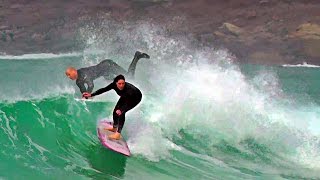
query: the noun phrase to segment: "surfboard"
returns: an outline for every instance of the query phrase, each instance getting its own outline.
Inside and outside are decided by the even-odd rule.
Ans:
[[[77,101],[90,101],[88,102],[93,101],[95,101],[91,98],[87,99],[81,98],[73,98]]]
[[[115,133],[107,130],[105,130],[105,128],[112,127],[113,123],[109,121],[111,120],[105,119],[103,119],[99,121],[97,127],[97,133],[100,141],[103,146],[111,150],[127,156],[130,156],[131,154],[127,144],[125,140],[124,140],[122,136],[121,139],[117,140],[113,140],[108,138],[108,135]]]

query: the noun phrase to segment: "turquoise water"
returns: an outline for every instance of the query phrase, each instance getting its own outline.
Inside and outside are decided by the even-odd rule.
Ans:
[[[132,152],[132,157],[126,157],[106,149],[100,144],[96,134],[96,122],[103,117],[111,117],[111,113],[118,97],[112,92],[96,97],[91,101],[82,101],[75,83],[65,77],[64,71],[67,66],[82,67],[91,64],[83,58],[82,54],[64,54],[60,55],[38,54],[26,56],[2,56],[0,60],[0,140],[1,144],[0,159],[0,179],[213,179],[319,179],[320,161],[320,94],[320,68],[286,67],[224,64],[220,62],[208,64],[204,63],[181,66],[159,61],[145,60],[138,63],[136,80],[128,80],[138,86],[144,93],[142,103],[128,114],[123,134]],[[102,87],[109,82],[99,78],[94,89]],[[130,59],[117,62],[127,68]]]

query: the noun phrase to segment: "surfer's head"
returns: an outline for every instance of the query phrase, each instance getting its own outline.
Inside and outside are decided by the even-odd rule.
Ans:
[[[66,76],[68,77],[72,80],[76,80],[78,78],[78,74],[76,69],[73,67],[68,67],[65,72]]]
[[[125,77],[124,76],[120,74],[121,75],[116,76],[114,79],[114,83],[116,83],[116,85],[119,90],[123,90],[125,86]]]

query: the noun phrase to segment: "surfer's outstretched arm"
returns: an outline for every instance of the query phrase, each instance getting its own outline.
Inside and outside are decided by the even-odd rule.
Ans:
[[[114,89],[114,83],[110,83],[109,85],[105,87],[98,90],[91,94],[91,97],[98,95],[99,95],[112,89]]]

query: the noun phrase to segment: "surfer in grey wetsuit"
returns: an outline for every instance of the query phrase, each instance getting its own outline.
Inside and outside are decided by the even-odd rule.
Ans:
[[[142,94],[140,90],[136,87],[130,83],[126,82],[125,81],[125,77],[122,75],[118,75],[118,76],[114,78],[114,81],[105,87],[98,90],[91,94],[89,93],[84,93],[83,96],[87,98],[95,96],[103,93],[113,89],[120,97],[113,111],[113,127],[109,129],[106,129],[114,132],[116,133],[107,136],[111,139],[120,139],[121,135],[120,134],[124,124],[125,120],[125,115],[126,113],[137,105],[138,105],[142,98]]]
[[[133,78],[134,76],[137,63],[140,58],[150,58],[149,54],[139,52],[137,50],[132,61],[127,71],[113,61],[109,59],[104,60],[102,61],[98,64],[97,65],[84,68],[76,69],[73,67],[68,67],[66,70],[65,74],[72,80],[76,80],[76,83],[79,88],[81,93],[83,94],[83,93],[87,92],[91,93],[94,87],[94,85],[93,81],[98,78],[102,76],[106,79],[110,80],[114,78],[116,75],[121,74],[126,74],[131,77]],[[87,84],[87,88],[86,89],[85,84]]]

